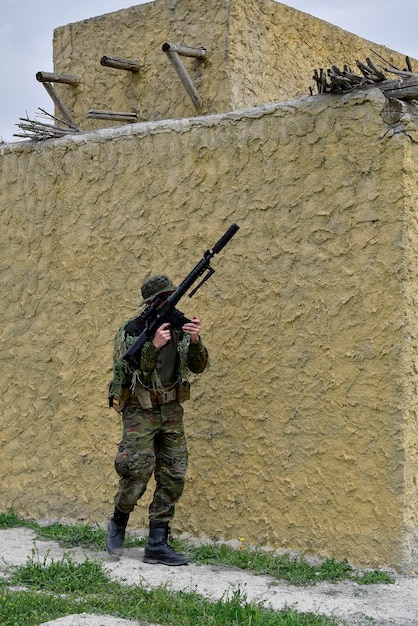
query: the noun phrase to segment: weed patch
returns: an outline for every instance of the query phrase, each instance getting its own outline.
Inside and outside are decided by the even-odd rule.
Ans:
[[[270,610],[255,602],[248,602],[245,594],[239,589],[213,603],[195,592],[173,592],[162,586],[155,589],[146,589],[139,585],[130,586],[111,581],[101,563],[87,559],[82,563],[76,563],[70,556],[66,556],[60,561],[36,561],[34,553],[25,565],[14,568],[8,580],[1,583],[2,591],[0,598],[0,626],[31,626],[73,613],[89,613],[156,622],[163,625],[194,626],[336,626],[336,622],[328,617],[306,613],[298,613],[289,609],[281,611]],[[11,591],[10,585],[19,586],[19,590]],[[30,589],[22,591],[22,586]]]
[[[278,555],[260,550],[255,550],[246,547],[242,549],[236,550],[224,544],[211,544],[196,548],[183,546],[194,561],[206,564],[224,565],[252,571],[261,575],[267,575],[280,580],[285,580],[291,584],[301,586],[314,584],[321,581],[337,582],[343,580],[355,580],[358,584],[385,583],[393,583],[394,579],[388,573],[375,570],[371,572],[359,573],[345,561],[339,561],[332,559],[327,559],[317,565],[311,565],[301,556],[294,557],[288,554]]]
[[[151,590],[140,585],[130,586],[111,581],[102,562],[87,557],[77,563],[69,553],[58,561],[51,560],[48,554],[40,561],[35,548],[24,566],[10,569],[0,581],[0,626],[32,626],[73,613],[88,613],[155,622],[162,625],[191,626],[336,626],[337,622],[325,616],[308,613],[300,613],[288,608],[281,611],[270,610],[260,603],[249,602],[245,594],[238,588],[214,603],[195,592],[173,592],[163,586]],[[319,581],[353,580],[362,585],[395,582],[389,574],[376,570],[365,572],[354,570],[347,562],[328,559],[317,565],[311,565],[303,558],[276,554],[243,546],[236,550],[221,543],[195,547],[183,541],[176,540],[173,546],[188,553],[194,563],[240,568],[286,581],[293,585],[312,585]],[[65,525],[56,523],[46,526],[23,520],[13,513],[0,514],[0,528],[26,527],[34,531],[39,539],[54,540],[65,548],[80,547],[92,550],[103,550],[106,533],[103,529],[89,525]],[[143,546],[146,540],[127,536],[127,547]]]

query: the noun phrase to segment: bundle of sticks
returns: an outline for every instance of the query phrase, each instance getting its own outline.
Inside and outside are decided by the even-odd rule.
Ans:
[[[404,78],[416,77],[418,81],[418,75],[413,72],[410,60],[407,55],[405,58],[407,69],[401,70],[386,60],[374,50],[370,51],[385,64],[374,63],[370,57],[366,58],[366,64],[356,59],[356,65],[361,74],[356,74],[346,65],[341,69],[335,65],[325,71],[323,68],[314,70],[313,79],[316,83],[318,94],[346,92],[356,87],[381,83],[388,80],[386,73],[392,73]],[[310,94],[313,95],[313,91],[310,87]]]
[[[16,133],[12,136],[39,141],[49,139],[62,137],[71,134],[80,132],[75,126],[64,120],[58,118],[40,108],[41,116],[56,123],[46,123],[30,119],[26,113],[26,118],[19,118],[20,122],[16,126],[21,129],[24,133]]]

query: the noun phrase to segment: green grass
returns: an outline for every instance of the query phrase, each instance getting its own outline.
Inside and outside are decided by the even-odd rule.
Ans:
[[[66,525],[58,523],[54,523],[44,526],[31,521],[26,521],[21,519],[14,513],[0,513],[0,529],[15,527],[25,527],[35,531],[38,537],[45,540],[56,541],[63,547],[80,547],[93,550],[103,550],[105,542],[106,531],[99,527],[86,524],[82,524]],[[141,538],[137,539],[127,534],[125,543],[126,547],[138,547],[143,546],[146,542],[146,538]]]
[[[20,519],[13,511],[9,513],[0,513],[0,529],[5,529],[14,527],[25,526],[29,526],[30,522],[26,522]]]
[[[40,623],[73,613],[107,614],[128,619],[145,620],[164,625],[195,626],[335,626],[337,622],[326,617],[309,613],[298,613],[289,609],[278,611],[269,610],[257,603],[247,601],[245,594],[239,589],[213,603],[194,592],[171,592],[163,586],[152,590],[137,586],[130,586],[111,581],[102,563],[87,559],[82,563],[77,563],[68,556],[59,561],[38,562],[34,552],[25,565],[13,568],[8,579],[0,582],[0,626],[34,626]]]
[[[22,586],[34,587],[39,590],[47,590],[58,594],[83,593],[87,590],[91,593],[96,594],[106,592],[109,580],[100,562],[86,558],[82,563],[78,563],[69,555],[65,554],[63,558],[58,561],[52,560],[48,563],[48,553],[41,562],[34,549],[31,556],[25,565],[13,569],[8,579],[8,583],[13,586]]]
[[[223,544],[211,544],[197,548],[192,547],[180,542],[174,544],[187,553],[193,561],[204,564],[224,565],[252,571],[257,574],[270,576],[279,580],[284,580],[295,586],[312,585],[321,581],[337,582],[343,580],[353,580],[360,584],[387,583],[394,583],[394,579],[387,572],[376,570],[365,572],[360,572],[351,567],[346,560],[340,561],[333,559],[327,559],[317,565],[310,565],[304,557],[286,554],[278,555],[274,553],[245,547],[241,549],[235,549]]]
[[[301,613],[288,609],[281,611],[269,610],[259,604],[247,601],[246,595],[238,589],[214,603],[193,592],[172,592],[163,587],[151,590],[138,586],[129,586],[111,581],[102,561],[87,558],[77,564],[68,553],[59,561],[50,560],[47,555],[42,562],[34,549],[24,566],[11,569],[5,579],[0,579],[0,626],[32,626],[72,613],[86,613],[108,614],[129,619],[146,620],[164,625],[195,626],[335,626],[336,622],[325,616]],[[364,572],[355,570],[345,561],[328,559],[317,565],[311,565],[303,558],[252,549],[244,546],[237,549],[218,543],[196,547],[176,539],[173,546],[188,553],[193,562],[239,568],[262,574],[297,585],[312,585],[319,581],[353,580],[360,584],[393,583],[394,579],[385,572],[377,570]],[[46,526],[23,520],[13,513],[0,514],[0,529],[19,526],[29,528],[35,532],[38,538],[57,541],[63,547],[80,547],[92,550],[104,550],[105,530],[84,524],[71,525],[53,524]],[[127,547],[143,546],[146,540],[127,537]]]
[[[301,556],[292,556],[288,554],[278,555],[274,553],[245,547],[241,549],[235,549],[223,544],[216,543],[195,547],[183,541],[175,540],[173,545],[176,549],[186,552],[192,561],[197,563],[219,565],[229,567],[236,567],[262,575],[267,575],[280,580],[284,580],[294,585],[311,585],[321,581],[337,582],[343,580],[353,580],[360,584],[391,584],[395,581],[387,572],[376,570],[360,572],[351,567],[346,560],[340,561],[333,559],[327,559],[317,565],[311,565]],[[103,529],[86,524],[66,525],[56,523],[46,526],[41,526],[33,522],[25,522],[13,513],[7,514],[0,514],[0,528],[6,528],[16,526],[25,526],[35,530],[39,538],[57,541],[62,547],[81,547],[93,550],[103,550],[106,533]],[[127,534],[125,544],[127,548],[144,546],[147,538],[135,538]]]

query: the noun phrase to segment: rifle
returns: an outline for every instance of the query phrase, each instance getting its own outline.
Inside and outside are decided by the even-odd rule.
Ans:
[[[138,318],[138,326],[142,329],[138,337],[122,357],[126,361],[135,363],[135,356],[140,350],[145,342],[153,337],[156,331],[163,322],[168,321],[174,325],[181,328],[183,324],[189,321],[182,313],[175,308],[178,302],[202,275],[205,274],[197,286],[196,285],[188,295],[190,299],[209,278],[213,275],[215,271],[210,264],[212,258],[222,250],[239,229],[238,224],[232,224],[224,234],[215,244],[212,249],[206,251],[201,259],[171,295],[166,299],[157,296]]]

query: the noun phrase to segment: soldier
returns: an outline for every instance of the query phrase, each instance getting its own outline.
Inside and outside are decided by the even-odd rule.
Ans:
[[[208,354],[200,336],[201,322],[195,317],[191,320],[183,319],[179,329],[167,320],[160,325],[152,339],[144,344],[133,366],[120,358],[143,330],[139,318],[131,319],[120,328],[115,339],[113,378],[109,388],[109,398],[111,406],[122,415],[123,434],[115,461],[115,469],[120,477],[119,488],[114,498],[115,510],[109,522],[106,543],[108,554],[122,555],[125,533],[130,513],[144,493],[153,472],[156,483],[153,499],[149,507],[149,535],[143,558],[145,563],[162,563],[170,566],[187,564],[188,560],[184,554],[177,553],[168,543],[170,535],[169,522],[173,519],[176,503],[183,492],[188,456],[183,424],[183,409],[180,403],[190,397],[189,372],[202,373],[208,362]],[[158,296],[164,300],[176,289],[171,280],[165,275],[157,275],[145,280],[141,289],[143,300],[142,305],[149,304]]]

